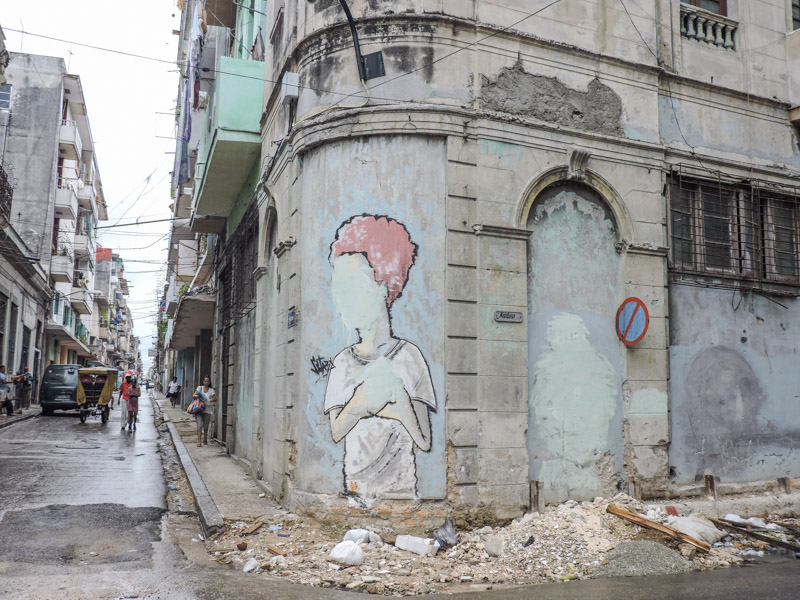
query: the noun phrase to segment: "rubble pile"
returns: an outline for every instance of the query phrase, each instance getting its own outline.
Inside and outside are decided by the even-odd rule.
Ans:
[[[449,525],[433,533],[451,532],[439,540],[394,535],[388,528],[377,532],[353,529],[344,536],[313,521],[283,511],[255,523],[237,522],[229,524],[225,531],[206,542],[214,560],[260,576],[279,577],[303,585],[340,588],[389,595],[414,595],[435,592],[453,592],[603,576],[643,574],[730,566],[777,550],[770,544],[737,532],[719,531],[713,547],[697,539],[696,545],[644,528],[607,511],[610,504],[636,514],[632,516],[664,528],[669,523],[690,523],[689,519],[675,521],[661,505],[646,505],[621,493],[613,498],[580,503],[573,501],[547,508],[542,514],[532,512],[502,528],[485,527],[456,535]],[[755,524],[781,539],[791,540],[799,533],[787,523],[781,526],[761,521]],[[401,551],[394,543],[411,549]],[[636,562],[624,557],[637,555]]]

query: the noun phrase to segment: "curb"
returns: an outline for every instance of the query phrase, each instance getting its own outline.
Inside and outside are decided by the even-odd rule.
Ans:
[[[32,412],[22,415],[15,415],[15,418],[8,420],[4,420],[0,422],[0,429],[11,426],[15,424],[35,417],[42,413],[38,412]]]
[[[207,537],[224,527],[224,521],[199,472],[180,437],[176,427],[169,419],[169,415],[164,413],[154,397],[153,401],[168,428],[173,445],[186,475],[193,494],[202,526]]]

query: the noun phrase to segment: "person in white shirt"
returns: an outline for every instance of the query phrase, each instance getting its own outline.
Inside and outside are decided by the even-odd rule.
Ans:
[[[394,336],[391,325],[390,308],[403,291],[417,250],[403,224],[389,217],[362,215],[350,219],[341,226],[331,247],[332,289],[334,302],[346,326],[358,334],[358,342],[340,352],[334,359],[327,384],[323,411],[329,416],[333,442],[345,441],[343,484],[345,494],[368,499],[417,497],[416,451],[429,452],[432,446],[430,411],[436,411],[437,404],[428,366],[420,349],[411,342]]]
[[[216,405],[216,393],[214,389],[211,385],[210,376],[205,376],[203,380],[203,385],[197,387],[193,394],[193,399],[201,399],[205,405],[205,409],[194,414],[196,420],[198,441],[197,446],[200,447],[203,443],[208,444],[208,433],[209,427]]]
[[[167,397],[170,398],[171,404],[173,408],[179,403],[179,395],[181,386],[178,384],[177,377],[174,377],[168,385],[167,393]]]

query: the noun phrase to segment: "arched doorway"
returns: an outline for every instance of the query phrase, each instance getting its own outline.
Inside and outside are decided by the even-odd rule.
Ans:
[[[615,220],[608,206],[591,187],[565,181],[547,187],[536,198],[528,215],[527,226],[531,233],[528,249],[529,433],[530,479],[539,481],[544,500],[555,502],[569,498],[584,499],[617,492],[622,464],[622,402],[621,383],[625,372],[624,352],[614,329],[615,314],[622,298],[621,259],[615,248],[618,238]]]

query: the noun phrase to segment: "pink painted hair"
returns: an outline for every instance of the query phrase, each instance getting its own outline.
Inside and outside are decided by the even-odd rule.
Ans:
[[[387,216],[365,215],[353,216],[340,226],[331,245],[330,262],[343,254],[363,254],[372,268],[376,282],[386,284],[388,292],[386,303],[388,308],[401,295],[408,278],[408,274],[416,255],[417,245],[412,242],[405,226],[396,220]]]

